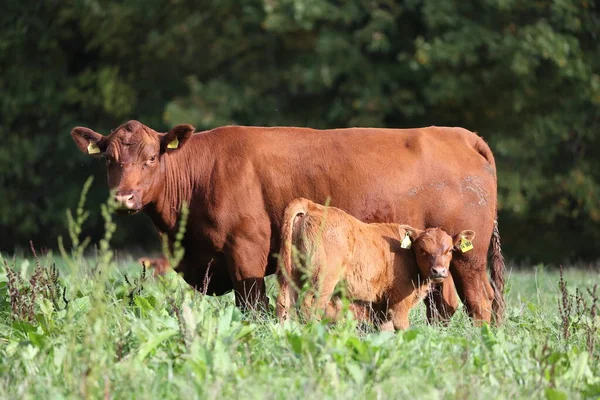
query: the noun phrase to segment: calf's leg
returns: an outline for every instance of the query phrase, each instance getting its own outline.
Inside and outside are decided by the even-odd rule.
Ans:
[[[451,274],[441,283],[434,285],[424,300],[427,312],[427,318],[430,324],[435,324],[439,323],[446,326],[458,307],[458,298],[453,280]]]
[[[336,286],[342,277],[342,266],[343,260],[340,259],[336,252],[330,253],[323,249],[319,249],[313,255],[308,266],[309,281],[311,285],[303,303],[302,312],[306,318],[311,310],[322,312],[328,317],[336,319],[339,315],[341,307],[335,299],[331,299]]]
[[[390,303],[389,312],[393,326],[397,330],[405,330],[410,326],[409,319],[409,314],[414,305],[423,298],[429,289],[429,284],[418,284],[412,281],[406,281],[395,285],[395,287],[390,295]],[[389,323],[382,326],[382,329],[387,328],[389,329]]]
[[[307,319],[311,311],[324,312],[325,316],[335,319],[338,317],[339,312],[339,308],[335,301],[331,300],[335,287],[339,281],[339,275],[326,270],[325,271],[321,270],[319,275],[313,278],[313,286],[314,286],[306,296],[303,303],[303,314]]]
[[[292,304],[291,291],[292,289],[287,281],[280,284],[280,290],[277,297],[276,310],[276,314],[280,322],[283,322],[289,318],[289,310]]]
[[[404,300],[391,305],[390,310],[391,323],[392,323],[394,329],[399,330],[403,330],[407,329],[410,325],[409,320],[409,314],[411,307],[411,303],[410,299],[404,299]],[[389,330],[390,326],[389,322],[385,322],[387,323],[382,324],[382,330]]]
[[[289,318],[289,310],[297,304],[298,296],[299,295],[298,291],[302,286],[301,278],[294,265],[292,268],[291,276],[283,276],[283,280],[279,276],[280,290],[277,297],[276,310],[276,314],[280,322],[283,322]]]

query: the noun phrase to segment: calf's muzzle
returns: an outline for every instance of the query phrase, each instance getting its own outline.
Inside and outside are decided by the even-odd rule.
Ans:
[[[433,267],[431,270],[430,275],[430,279],[434,280],[435,281],[440,281],[448,277],[448,269],[445,267]]]

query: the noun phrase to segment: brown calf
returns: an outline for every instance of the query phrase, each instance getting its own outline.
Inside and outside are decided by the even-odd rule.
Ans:
[[[281,289],[277,302],[277,313],[280,320],[286,320],[289,307],[295,303],[302,283],[302,269],[295,265],[292,258],[292,244],[308,258],[305,263],[311,287],[301,307],[304,315],[312,305],[318,310],[325,310],[328,316],[335,317],[338,311],[330,301],[335,287],[340,280],[345,280],[347,292],[351,299],[378,304],[386,304],[389,309],[389,319],[382,325],[382,329],[406,329],[409,325],[409,311],[428,293],[431,283],[440,283],[448,276],[452,252],[464,241],[472,241],[476,233],[469,230],[462,231],[452,237],[439,228],[417,229],[406,225],[373,223],[366,224],[337,208],[323,206],[301,197],[290,203],[284,213],[281,252],[282,266],[278,273]]]

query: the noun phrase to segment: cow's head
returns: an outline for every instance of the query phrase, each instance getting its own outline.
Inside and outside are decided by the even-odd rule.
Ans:
[[[84,153],[96,157],[104,157],[106,161],[109,188],[114,194],[114,199],[117,205],[117,210],[128,213],[134,213],[139,211],[146,205],[155,200],[163,182],[161,182],[161,165],[164,161],[164,155],[177,150],[182,147],[194,131],[194,127],[187,125],[177,125],[167,133],[159,133],[137,121],[129,121],[112,131],[110,135],[106,136],[84,127],[76,127],[70,132],[79,149]]]
[[[401,225],[399,230],[402,240],[406,235],[410,238],[411,244],[411,249],[414,253],[421,273],[424,277],[428,278],[435,282],[440,282],[448,276],[450,263],[453,251],[457,251],[463,239],[471,242],[475,236],[475,232],[471,230],[465,230],[452,237],[440,228],[429,228],[425,230],[421,230],[405,225]]]

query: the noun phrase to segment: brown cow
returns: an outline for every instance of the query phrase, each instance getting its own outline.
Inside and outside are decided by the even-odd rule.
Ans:
[[[500,315],[503,305],[503,264],[495,225],[497,197],[495,162],[489,147],[478,135],[461,128],[378,129],[360,128],[316,130],[306,128],[226,126],[192,135],[194,127],[180,124],[166,133],[159,133],[136,121],[128,121],[106,136],[84,127],[75,127],[70,134],[82,152],[106,158],[109,186],[122,210],[128,214],[144,210],[161,234],[174,242],[182,203],[189,204],[189,220],[183,242],[186,252],[178,268],[186,281],[200,287],[208,274],[210,281],[207,293],[219,295],[234,288],[238,305],[264,299],[264,276],[276,272],[277,260],[273,255],[279,251],[281,224],[284,208],[293,198],[304,197],[321,204],[331,197],[331,204],[366,222],[403,222],[420,229],[439,226],[452,235],[468,228],[476,230],[475,249],[452,259],[451,270],[458,292],[474,320],[490,321],[492,306]],[[486,268],[487,251],[492,240],[492,261],[491,274],[495,292],[488,279]]]
[[[385,318],[381,329],[406,329],[409,325],[409,312],[429,291],[431,283],[440,283],[447,277],[453,250],[457,251],[462,240],[472,241],[476,233],[466,229],[452,237],[439,228],[417,229],[409,226],[389,223],[364,223],[337,208],[320,205],[301,197],[291,202],[286,209],[283,217],[282,240],[280,255],[282,265],[277,275],[281,288],[277,301],[277,314],[281,321],[287,318],[289,309],[296,301],[306,271],[309,283],[309,290],[301,307],[303,313],[306,317],[312,305],[317,310],[325,310],[327,316],[336,318],[339,310],[330,300],[336,286],[340,280],[345,280],[347,293],[351,300],[384,304],[389,310],[389,319]],[[294,262],[292,255],[292,245],[305,257],[302,267]]]

